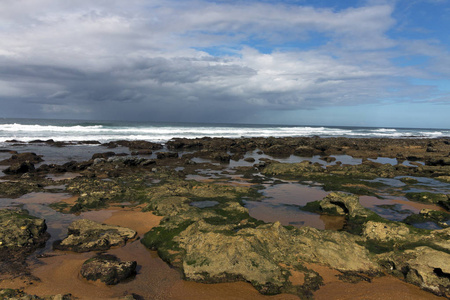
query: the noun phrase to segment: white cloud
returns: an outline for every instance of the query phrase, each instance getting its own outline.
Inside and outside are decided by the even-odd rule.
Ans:
[[[409,84],[405,83],[405,73],[425,76],[429,71],[411,66],[403,68],[392,63],[392,59],[406,53],[441,57],[446,53],[428,41],[395,41],[386,34],[396,23],[392,16],[394,7],[389,4],[371,5],[337,11],[307,6],[237,2],[214,3],[202,1],[112,1],[3,0],[0,15],[0,95],[18,96],[23,100],[42,103],[45,113],[59,112],[87,113],[87,109],[77,109],[77,107],[97,107],[99,102],[106,103],[103,113],[124,107],[117,103],[132,102],[126,109],[147,110],[169,114],[170,109],[182,111],[191,118],[214,115],[225,117],[227,111],[267,109],[306,109],[326,105],[352,105],[360,103],[372,103],[382,98],[408,97]],[[274,49],[263,54],[260,48]]]

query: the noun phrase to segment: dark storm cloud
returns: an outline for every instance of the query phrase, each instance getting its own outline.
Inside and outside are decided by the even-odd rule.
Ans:
[[[89,1],[65,2],[53,0],[32,0],[16,1],[5,0],[0,15],[0,103],[4,116],[16,115],[43,117],[117,118],[192,121],[229,121],[250,120],[258,111],[308,109],[333,105],[354,105],[377,102],[381,99],[404,99],[422,93],[425,99],[431,92],[424,88],[411,88],[404,74],[427,77],[431,70],[393,64],[392,60],[400,55],[418,52],[446,59],[446,50],[427,41],[416,42],[417,47],[407,51],[413,41],[404,40],[397,42],[385,33],[396,25],[392,15],[394,6],[389,4],[363,6],[338,10],[288,4],[247,2],[169,1]]]

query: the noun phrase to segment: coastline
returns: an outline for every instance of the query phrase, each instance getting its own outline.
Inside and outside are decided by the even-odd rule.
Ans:
[[[270,201],[264,198],[264,189],[286,185],[310,185],[327,192],[341,191],[357,195],[390,198],[400,197],[402,201],[413,201],[414,205],[420,205],[414,196],[429,193],[443,195],[449,195],[450,138],[427,139],[349,138],[302,137],[298,138],[249,138],[235,139],[213,138],[191,139],[173,139],[164,145],[140,141],[113,142],[93,148],[96,153],[81,151],[75,162],[63,155],[52,164],[52,157],[56,151],[69,153],[68,149],[74,146],[48,143],[10,144],[0,154],[6,169],[30,160],[20,160],[19,154],[37,148],[37,156],[43,155],[44,161],[35,161],[28,169],[14,172],[1,178],[2,203],[19,203],[29,208],[32,200],[19,200],[25,195],[39,192],[44,199],[51,193],[67,193],[82,196],[71,202],[58,201],[50,207],[60,211],[81,213],[81,217],[131,228],[137,231],[141,239],[148,240],[143,234],[154,228],[167,231],[169,222],[161,217],[191,219],[197,223],[217,217],[215,206],[234,207],[241,213],[246,209],[241,197],[256,204]],[[196,297],[203,295],[205,299],[228,299],[245,295],[249,299],[266,299],[248,283],[224,283],[207,285],[181,280],[180,274],[166,265],[154,252],[149,253],[138,240],[121,247],[109,251],[130,260],[130,252],[142,259],[135,279],[112,288],[80,278],[77,269],[91,254],[68,254],[40,259],[33,253],[28,259],[39,261],[37,265],[29,264],[30,275],[43,278],[41,283],[26,276],[15,283],[7,283],[4,278],[0,283],[3,288],[19,288],[39,295],[72,292],[69,287],[57,289],[49,276],[53,272],[45,268],[45,263],[51,269],[71,262],[69,256],[78,257],[72,264],[71,278],[63,281],[99,288],[106,298],[126,296],[118,293],[134,293],[145,299],[159,295],[160,299],[181,299],[180,295]],[[334,276],[345,274],[344,269],[330,268],[329,262],[316,262],[306,259],[305,269],[280,268],[298,276],[291,285],[305,287],[296,291],[283,285],[279,292],[290,293],[269,297],[274,300],[311,296],[315,299],[330,299],[330,294],[344,299],[355,295],[355,289],[365,290],[361,297],[371,294],[375,299],[389,294],[394,299],[401,295],[408,295],[409,299],[440,299],[436,296],[390,276],[387,269],[377,268],[378,275],[361,270],[358,281],[349,283]],[[138,283],[145,276],[156,276],[146,268],[161,270],[176,283],[171,295],[164,295],[154,287],[144,292],[138,290]],[[235,209],[216,225],[224,229],[233,227],[237,221],[244,230],[258,230],[267,226],[249,215],[235,221]],[[165,261],[177,268],[186,276],[187,265],[179,262],[189,259],[178,253],[164,257]],[[325,285],[306,285],[304,274],[318,273]],[[401,188],[369,182],[379,178],[407,182]],[[442,208],[442,200],[427,204],[436,211],[448,212],[447,199]],[[151,242],[151,248],[171,253],[168,245]],[[191,202],[216,201],[213,206],[197,207],[190,206]],[[166,203],[152,198],[153,193],[171,202],[171,210],[165,208]],[[250,275],[246,274],[225,279],[232,282]],[[69,172],[76,177],[54,179]],[[421,209],[409,208],[413,215],[420,215]],[[420,181],[422,177],[430,179],[429,187]],[[48,207],[48,203],[36,200],[36,204]],[[348,288],[347,294],[333,294]],[[145,257],[148,253],[153,262],[146,262]],[[396,207],[391,207],[392,215],[396,217]],[[407,193],[416,193],[410,199],[406,199]],[[201,283],[219,281],[199,279]],[[51,217],[47,222],[49,227],[53,227]],[[209,209],[207,218],[200,215]],[[330,178],[341,180],[330,184]],[[348,224],[353,220],[344,214]],[[345,228],[332,233],[346,232]],[[188,176],[199,176],[187,181]],[[160,217],[141,210],[157,213]],[[114,194],[116,187],[123,189]],[[293,204],[283,203],[284,208]],[[414,188],[421,192],[409,192]],[[159,278],[159,284],[167,279]],[[354,226],[363,227],[364,222]],[[94,197],[93,192],[102,194]],[[185,239],[194,237],[186,234]],[[179,190],[174,195],[172,189]],[[235,291],[230,295],[228,289]],[[298,228],[305,228],[301,223]]]

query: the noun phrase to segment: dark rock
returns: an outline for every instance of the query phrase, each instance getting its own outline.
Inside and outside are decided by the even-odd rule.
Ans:
[[[116,256],[108,254],[100,254],[84,262],[81,268],[81,275],[88,280],[94,281],[99,280],[109,285],[119,284],[118,283],[135,275],[136,273],[137,261],[127,261],[121,262]]]
[[[147,159],[145,160],[144,160],[139,164],[142,166],[146,166],[156,164],[156,161],[155,160]]]
[[[150,155],[154,152],[152,150],[148,149],[144,149],[140,150],[134,151],[130,154],[135,155]]]
[[[14,154],[8,159],[7,159],[0,161],[0,165],[10,165],[18,163],[27,162],[27,161],[34,164],[38,163],[43,161],[42,156],[29,152],[24,152],[26,153]]]
[[[11,175],[22,174],[36,170],[35,169],[34,164],[28,161],[24,161],[26,162],[19,163],[15,163],[11,165],[11,166],[4,170],[2,171],[6,174]]]
[[[216,161],[222,162],[225,163],[229,163],[231,156],[229,154],[225,153],[224,153],[218,152],[220,153],[216,153],[212,154],[211,158]]]
[[[105,159],[116,155],[115,152],[109,151],[110,152],[98,153],[93,154],[92,158],[90,159],[103,158]]]
[[[23,210],[1,209],[0,212],[0,275],[9,275],[15,277],[29,274],[27,266],[26,259],[30,254],[38,248],[44,246],[50,235],[46,232],[46,228],[45,220],[30,216],[27,211]]]
[[[161,144],[149,142],[147,141],[133,141],[122,140],[118,141],[115,141],[103,144],[101,145],[105,146],[109,148],[114,148],[118,146],[128,147],[130,150],[147,149],[154,150],[158,150],[163,148]]]
[[[248,157],[244,159],[244,161],[252,163],[256,161],[255,160],[253,157]]]
[[[85,141],[80,141],[76,143],[81,145],[83,144],[86,145],[98,145],[102,144],[98,141],[89,140]]]
[[[49,296],[41,297],[34,295],[32,295],[28,294],[21,290],[17,289],[0,289],[0,299],[17,300],[15,299],[32,300],[69,300],[74,299],[71,294],[61,294]]]
[[[426,161],[426,165],[435,166],[449,166],[450,164],[450,157],[445,157],[441,158],[431,158]]]
[[[178,153],[176,152],[160,152],[155,155],[157,155],[157,159],[175,158],[178,158]]]

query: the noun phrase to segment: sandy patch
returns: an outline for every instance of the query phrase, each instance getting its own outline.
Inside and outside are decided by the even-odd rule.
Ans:
[[[316,264],[305,264],[306,267],[319,273],[324,280],[324,285],[318,291],[314,292],[314,300],[327,300],[331,299],[340,300],[351,300],[355,299],[374,300],[437,300],[443,298],[424,291],[418,287],[391,276],[386,276],[372,279],[371,283],[364,281],[355,284],[351,283],[347,283],[339,280],[337,276],[341,272]]]

